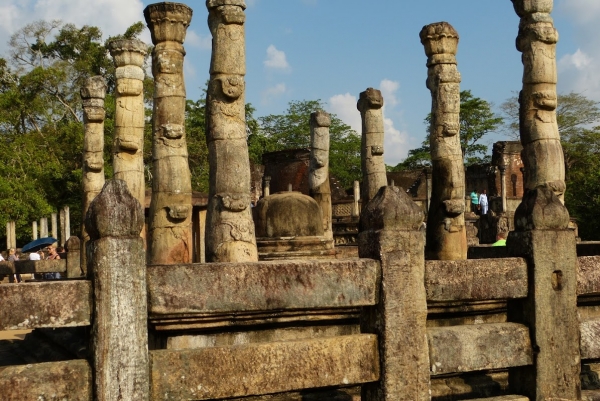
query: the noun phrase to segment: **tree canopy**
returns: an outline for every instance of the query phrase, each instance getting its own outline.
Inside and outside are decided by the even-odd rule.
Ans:
[[[479,164],[489,162],[490,156],[487,154],[488,146],[481,143],[484,136],[497,130],[503,124],[503,118],[495,114],[490,103],[483,99],[473,96],[470,90],[464,90],[460,92],[460,113],[459,117],[460,127],[460,141],[463,158],[465,165]],[[397,165],[391,168],[392,171],[408,170],[420,168],[431,165],[430,147],[430,136],[428,133],[425,139],[419,148],[409,150],[407,158]],[[431,113],[423,120],[429,129],[431,122]]]
[[[571,215],[577,219],[580,237],[588,240],[600,238],[600,128],[600,103],[592,100],[579,93],[572,92],[565,94],[557,94],[558,106],[556,110],[557,123],[564,152],[567,190],[565,194],[565,204]],[[504,101],[501,106],[506,122],[505,128],[507,135],[515,139],[519,139],[519,110],[518,99],[516,95]]]
[[[310,144],[310,114],[315,111],[324,109],[326,105],[320,100],[291,101],[285,114],[263,116],[258,118],[258,125],[256,131],[249,133],[248,143],[251,160],[256,163],[261,163],[263,153],[287,149],[300,148],[308,148]],[[329,164],[331,174],[337,178],[344,187],[350,187],[354,180],[360,180],[361,176],[360,152],[361,140],[360,136],[334,114],[331,114],[330,139],[330,159]]]

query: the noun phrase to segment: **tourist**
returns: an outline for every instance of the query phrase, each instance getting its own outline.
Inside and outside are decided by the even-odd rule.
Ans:
[[[474,188],[470,195],[471,201],[471,212],[475,214],[478,214],[479,204],[479,196],[476,190]]]
[[[10,262],[14,262],[19,260],[19,259],[14,248],[10,248],[8,252],[9,252],[8,261]],[[22,281],[20,273],[16,273],[16,266],[15,268],[15,272],[14,277],[15,283],[21,283]]]
[[[500,232],[498,232],[496,237],[497,241],[491,245],[494,247],[497,246],[506,246],[507,233],[502,231]]]
[[[46,260],[56,260],[60,259],[60,255],[57,252],[56,248],[52,247],[54,246],[50,246],[45,249],[48,253],[48,257],[47,255]],[[61,277],[60,273],[55,272],[57,273],[46,273],[44,274],[44,278],[50,280],[60,279]]]
[[[479,206],[481,215],[486,215],[488,211],[488,200],[486,192],[487,192],[485,188],[480,195],[479,198]]]
[[[29,255],[29,260],[37,260],[35,261],[41,260],[39,253],[35,252],[31,252]]]

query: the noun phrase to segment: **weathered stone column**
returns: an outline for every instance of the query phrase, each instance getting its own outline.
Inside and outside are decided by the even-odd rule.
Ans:
[[[210,262],[232,262],[257,261],[258,257],[255,234],[250,205],[250,168],[246,137],[245,108],[245,49],[244,14],[245,4],[243,0],[207,0],[206,4],[209,12],[208,24],[212,34],[212,54],[206,106],[207,137],[210,171],[210,183],[206,227],[206,259]]]
[[[524,180],[525,190],[532,189],[543,186],[551,189],[564,204],[565,178],[564,158],[556,118],[557,97],[556,90],[557,77],[556,60],[556,44],[559,36],[553,25],[553,20],[550,15],[553,7],[553,0],[512,0],[516,12],[521,19],[516,43],[518,49],[522,53],[522,61],[524,66],[523,87],[519,96],[520,136],[523,149],[521,154],[525,169]]]
[[[45,217],[41,218],[40,219],[40,238],[43,238],[48,237],[48,229],[47,218]],[[56,238],[56,236],[53,232],[53,237]]]
[[[263,197],[271,196],[270,195],[270,185],[271,177],[269,176],[264,176],[263,179]]]
[[[32,224],[32,240],[34,240],[38,239],[38,226],[37,221],[33,221]]]
[[[386,169],[383,156],[384,148],[384,126],[382,109],[384,101],[380,91],[369,87],[366,91],[360,93],[359,99],[357,103],[357,107],[361,114],[362,122],[361,161],[363,180],[361,194],[363,209],[366,205],[377,193],[381,187],[387,185]]]
[[[526,395],[533,401],[542,401],[552,399],[579,400],[581,391],[580,374],[579,322],[577,308],[577,273],[578,269],[575,234],[573,230],[568,230],[569,218],[568,211],[549,187],[539,187],[526,193],[515,213],[515,231],[509,233],[507,249],[511,256],[525,257],[528,265],[528,298],[508,301],[508,321],[526,324],[529,328],[535,356],[533,365],[509,369],[509,386],[514,393]]]
[[[92,281],[94,301],[92,331],[92,363],[94,386],[94,400],[102,401],[125,400],[149,400],[149,372],[148,353],[146,269],[143,239],[139,235],[144,222],[144,214],[138,201],[128,192],[126,182],[119,180],[109,180],[89,208],[85,221],[86,229],[90,237],[86,251],[88,255],[88,275]]]
[[[329,175],[329,145],[330,141],[329,130],[331,123],[331,119],[329,114],[323,111],[312,112],[310,117],[311,147],[309,171],[308,181],[310,194],[318,203],[323,213],[323,225],[324,237],[329,240],[333,240],[331,193]]]
[[[458,34],[451,25],[445,22],[426,25],[420,32],[420,38],[428,58],[427,64],[428,72],[427,86],[432,96],[432,106],[430,130],[430,144],[432,163],[432,183],[430,205],[428,213],[427,226],[426,254],[429,259],[448,260],[459,260],[467,258],[467,244],[464,218],[465,204],[465,182],[464,167],[460,142],[459,114],[460,110],[460,83],[461,77],[457,69],[456,54],[459,38]]]
[[[359,217],[360,215],[360,207],[359,203],[360,199],[360,185],[359,181],[354,181],[353,186],[353,206],[351,214],[352,217]]]
[[[361,318],[361,332],[378,334],[381,372],[380,381],[363,386],[363,401],[430,401],[430,391],[429,351],[426,332],[427,307],[424,280],[425,280],[424,239],[419,229],[423,221],[423,213],[420,207],[413,202],[407,194],[398,187],[387,186],[382,188],[363,210],[361,216],[361,226],[364,230],[359,233],[359,257],[364,258],[373,258],[381,261],[381,279],[378,304],[371,308],[364,308]]]
[[[56,213],[52,213],[51,216],[51,231],[52,237],[59,239],[58,238],[58,217],[57,219],[58,214]],[[46,232],[48,235],[48,222],[46,217],[45,224]],[[85,123],[85,108],[84,110],[84,125]]]
[[[69,278],[80,277],[85,274],[81,267],[81,244],[80,239],[76,236],[72,236],[66,241],[65,246],[67,253],[66,266],[67,264],[66,277]]]
[[[428,213],[431,202],[431,194],[432,180],[431,169],[430,167],[426,167],[423,171],[426,177],[426,209]]]
[[[144,206],[145,200],[145,188],[143,154],[145,115],[143,90],[144,70],[142,69],[147,51],[147,46],[143,41],[135,40],[116,40],[109,43],[108,47],[115,64],[116,87],[115,100],[116,105],[115,114],[115,122],[113,146],[113,170],[114,178],[125,181],[131,194]],[[146,237],[145,229],[142,227],[142,238]]]
[[[509,369],[509,385],[511,389],[536,401],[555,399],[581,400],[579,332],[579,323],[577,311],[577,262],[575,232],[568,229],[569,215],[562,202],[565,189],[564,174],[564,159],[557,126],[555,110],[557,105],[555,48],[558,36],[550,16],[553,6],[553,0],[512,0],[516,12],[521,18],[516,48],[523,53],[522,60],[524,65],[523,88],[519,96],[520,110],[520,133],[523,152],[525,193],[522,202],[515,212],[515,231],[508,234],[507,247],[511,255],[525,257],[527,261],[529,289],[527,298],[508,302],[508,321],[524,323],[529,326],[535,356],[533,366]]]
[[[148,264],[165,264],[188,263],[192,262],[192,201],[191,178],[188,162],[188,155],[185,132],[185,106],[186,96],[183,73],[183,61],[185,53],[183,45],[187,28],[191,20],[192,10],[184,4],[166,2],[149,5],[143,12],[155,46],[152,55],[152,63],[154,81],[153,136],[153,176],[152,195],[149,216],[149,253]]]
[[[87,79],[81,89],[80,94],[82,99],[84,115],[84,136],[82,178],[83,199],[82,212],[82,242],[81,246],[84,250],[89,237],[85,227],[84,220],[90,204],[103,188],[105,182],[104,167],[104,126],[105,114],[104,101],[106,93],[106,86],[105,79],[99,75]],[[52,229],[54,238],[56,238],[56,214],[52,214]],[[86,270],[86,257],[85,252],[81,252],[81,267]]]
[[[500,173],[501,191],[502,213],[506,213],[507,209],[507,200],[506,181],[505,183],[506,176],[505,174],[506,170],[506,166],[502,165],[498,167]]]

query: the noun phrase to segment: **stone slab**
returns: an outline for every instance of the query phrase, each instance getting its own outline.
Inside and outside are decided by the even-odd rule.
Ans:
[[[296,341],[252,344],[230,347],[214,347],[174,351],[166,350],[150,351],[151,383],[151,399],[170,400],[178,400],[189,399],[200,400],[263,395],[320,387],[350,385],[379,380],[379,357],[377,349],[377,340],[375,335],[363,334]]]
[[[597,320],[588,320],[580,322],[580,332],[581,334],[580,339],[581,359],[593,359],[600,358],[600,320],[596,319]]]
[[[580,256],[577,258],[578,262],[577,285],[577,295],[585,295],[600,294],[600,256]]]
[[[71,360],[73,361],[55,362],[23,365],[6,367],[0,373],[0,384],[1,394],[0,398],[4,401],[29,401],[52,400],[92,401],[92,376],[91,369],[87,361],[83,360]]]
[[[198,313],[216,313],[300,309],[357,307],[376,304],[377,300],[378,281],[380,277],[379,263],[369,259],[357,259],[333,260],[290,260],[283,262],[222,263],[175,265],[168,266],[160,265],[148,267],[148,295],[150,316]]]
[[[581,400],[584,401],[600,401],[600,390],[596,389],[597,390],[583,390]]]
[[[531,400],[527,397],[518,395],[507,395],[503,396],[499,396],[495,397],[483,398],[472,399],[471,401],[527,401]]]
[[[488,369],[498,369],[532,364],[532,350],[528,328],[524,325],[513,323],[494,323],[486,324],[428,328],[427,334],[430,354],[431,375],[436,375],[450,373],[474,371]]]
[[[35,261],[27,260],[12,262],[5,261],[0,263],[0,275],[11,274],[15,272],[23,274],[42,273],[46,273],[57,272],[62,273],[67,270],[67,259],[59,259],[57,260],[45,260]]]
[[[527,266],[524,258],[505,258],[503,259],[474,259],[450,261],[434,260],[427,260],[425,266],[425,283],[427,295],[427,301],[484,300],[516,298],[527,297]]]
[[[47,327],[64,327],[85,326],[90,324],[90,320],[92,304],[92,290],[90,281],[76,280],[78,281],[62,281],[27,283],[4,285],[0,285],[0,298],[2,306],[0,310],[0,330],[17,330]]]

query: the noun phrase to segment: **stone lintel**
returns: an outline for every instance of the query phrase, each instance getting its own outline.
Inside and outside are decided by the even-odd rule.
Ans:
[[[228,263],[195,264],[163,266],[149,266],[147,271],[149,311],[151,317],[189,313],[216,313],[300,309],[317,309],[355,307],[375,304],[377,300],[377,290],[380,273],[379,263],[369,259],[355,259],[339,260],[310,261],[254,262],[232,264]]]
[[[84,360],[70,360],[72,361],[54,362],[3,367],[0,371],[0,387],[2,391],[1,399],[14,401],[31,400],[92,400],[92,374],[88,362]]]
[[[428,328],[427,333],[430,355],[430,365],[432,375],[451,373],[504,368],[532,364],[532,349],[529,334],[529,329],[524,325],[513,323],[494,323],[490,324],[467,325],[432,328]]]
[[[431,260],[425,261],[425,286],[427,293],[427,301],[489,300],[496,299],[522,298],[527,296],[527,264],[523,258],[504,258],[500,259],[474,259],[451,261]]]
[[[269,394],[311,388],[357,384],[379,380],[379,358],[377,348],[377,339],[375,335],[360,334],[307,340],[251,344],[232,347],[214,347],[174,351],[164,350],[150,351],[151,371],[151,399],[186,399],[203,400]]]
[[[30,283],[15,285],[0,285],[0,299],[2,303],[0,310],[0,330],[18,330],[45,327],[69,327],[90,325],[90,320],[92,304],[92,290],[90,281],[76,280],[78,281],[62,281]]]

